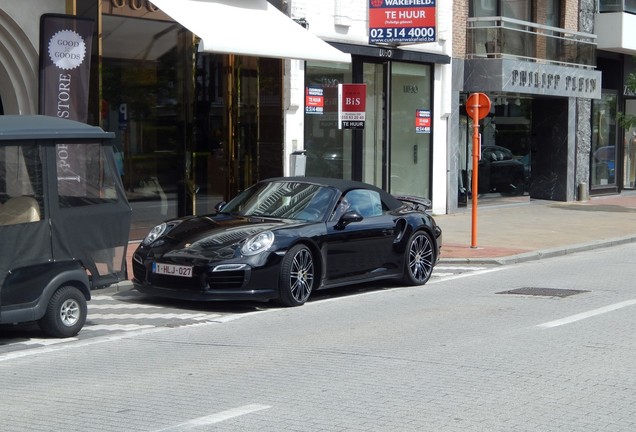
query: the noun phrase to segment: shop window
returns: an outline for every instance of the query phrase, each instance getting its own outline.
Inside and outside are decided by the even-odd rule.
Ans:
[[[305,129],[304,138],[304,148],[306,152],[306,175],[352,179],[352,139],[350,130],[338,129],[337,117],[338,113],[338,84],[352,83],[351,65],[331,64],[315,62],[308,62],[306,68],[306,94],[316,93],[312,95],[321,98],[321,102],[314,102],[306,99],[304,124]]]
[[[397,195],[412,195],[422,197],[431,197],[432,134],[435,126],[432,122],[420,123],[420,119],[433,118],[432,105],[431,69],[430,65],[402,63],[394,62],[391,66],[391,77],[390,98],[391,102],[390,125],[390,148],[389,152],[390,168],[390,192]]]
[[[623,188],[633,189],[636,188],[636,127],[633,127],[625,131],[624,167],[623,171],[624,173],[624,177]],[[625,114],[629,116],[636,116],[636,100],[630,99],[625,101]]]
[[[133,212],[131,237],[135,238],[166,218],[177,216],[185,193],[195,190],[184,178],[184,153],[191,139],[191,128],[186,127],[184,106],[190,104],[185,90],[193,78],[182,73],[192,60],[193,42],[182,27],[173,22],[103,14],[102,19],[103,29],[101,75],[102,80],[101,123],[104,129],[115,133],[114,148],[119,164],[118,168]]]
[[[617,92],[604,90],[602,94],[602,100],[593,100],[592,137],[590,172],[590,182],[591,188],[601,188],[616,184],[616,140],[617,136],[616,132]]]

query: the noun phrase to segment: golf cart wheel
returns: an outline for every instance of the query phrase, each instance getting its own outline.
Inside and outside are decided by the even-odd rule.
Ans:
[[[63,338],[75,336],[82,328],[86,320],[87,314],[87,308],[86,299],[84,295],[80,290],[73,286],[62,286],[53,295],[49,301],[45,314],[37,323],[43,331],[52,337]]]

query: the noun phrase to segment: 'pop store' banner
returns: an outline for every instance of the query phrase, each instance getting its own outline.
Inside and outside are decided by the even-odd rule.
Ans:
[[[43,14],[40,21],[39,114],[74,120],[87,123],[91,51],[94,21],[90,19],[80,18],[71,15]]]

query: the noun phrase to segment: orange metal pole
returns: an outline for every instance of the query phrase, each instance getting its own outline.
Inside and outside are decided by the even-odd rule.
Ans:
[[[477,231],[478,209],[478,175],[479,149],[479,108],[481,105],[479,95],[476,103],[473,107],[472,115],[473,129],[473,140],[472,163],[472,184],[471,188],[472,192],[472,204],[471,233],[471,248],[477,248]]]

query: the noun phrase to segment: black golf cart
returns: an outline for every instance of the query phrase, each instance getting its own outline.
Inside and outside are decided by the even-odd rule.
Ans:
[[[49,116],[0,116],[0,325],[36,321],[44,332],[55,337],[68,337],[76,335],[84,325],[92,289],[108,286],[126,278],[126,252],[132,211],[127,201],[111,145],[114,135],[94,126]]]

